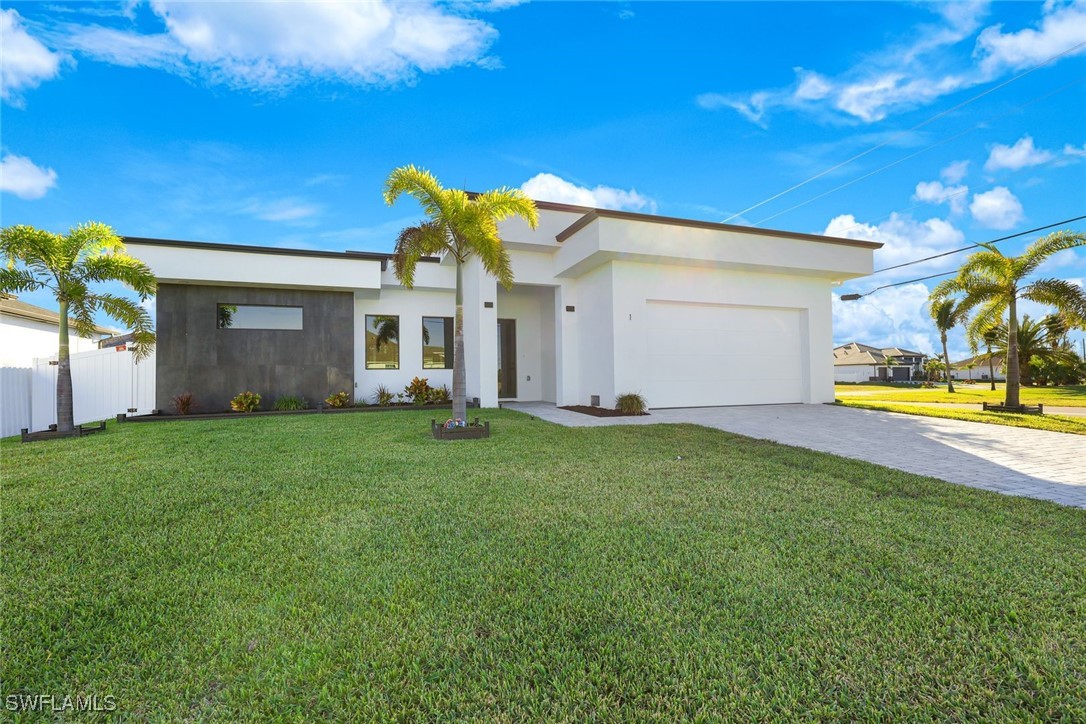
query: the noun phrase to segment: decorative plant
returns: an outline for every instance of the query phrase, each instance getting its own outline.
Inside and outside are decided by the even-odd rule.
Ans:
[[[236,412],[250,413],[258,409],[261,401],[261,396],[250,391],[246,391],[239,394],[232,399],[230,405],[231,409]]]
[[[443,385],[441,387],[435,388],[431,388],[429,395],[429,402],[435,404],[444,404],[449,402],[451,398],[450,392],[447,386]]]
[[[175,410],[178,415],[186,415],[191,414],[193,410],[197,407],[193,393],[189,392],[184,392],[172,397],[171,402]]]
[[[349,393],[345,391],[340,391],[342,392],[335,393],[326,398],[325,402],[329,407],[336,408],[344,408],[350,406],[351,402],[351,397]]]
[[[296,396],[282,396],[277,399],[274,404],[274,409],[280,411],[290,411],[308,409],[308,402],[305,398]]]
[[[375,404],[383,407],[390,406],[393,402],[395,396],[393,392],[383,385],[379,385],[374,392],[374,396]]]
[[[631,415],[640,415],[644,414],[647,408],[647,402],[640,394],[634,393],[627,393],[619,395],[616,399],[615,404],[616,409],[624,414]]]
[[[429,396],[432,389],[428,383],[428,378],[420,378],[416,376],[404,389],[404,396],[410,398],[415,405],[425,405],[429,400]]]

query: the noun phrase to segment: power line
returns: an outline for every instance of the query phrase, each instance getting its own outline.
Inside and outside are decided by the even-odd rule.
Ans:
[[[923,127],[1030,74],[1053,61],[1086,45],[1085,40],[1029,68],[1021,73],[954,106],[939,113],[906,130],[896,133],[884,141],[799,183],[725,219],[723,223],[728,222],[808,184],[871,153],[888,145],[899,138]]]
[[[1086,215],[1077,217],[985,242],[979,242],[969,246],[897,265],[877,270],[871,273],[875,274],[895,269],[961,252],[987,244],[993,244],[1064,224],[1086,219]],[[854,301],[886,288],[891,288],[957,274],[959,270],[955,270],[926,276],[880,286],[863,293],[842,294],[840,298],[843,301]]]

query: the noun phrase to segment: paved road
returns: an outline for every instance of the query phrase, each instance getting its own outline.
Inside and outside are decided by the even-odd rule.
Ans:
[[[831,453],[1005,494],[1037,498],[1086,509],[1086,438],[1077,435],[826,405],[784,405],[653,410],[648,417],[597,418],[555,408],[551,403],[504,403],[504,407],[525,412],[558,424],[581,427],[626,424],[693,423],[757,438]]]

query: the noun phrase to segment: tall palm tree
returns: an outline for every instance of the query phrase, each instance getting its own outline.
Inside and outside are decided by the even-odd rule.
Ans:
[[[942,298],[940,299],[932,299],[930,307],[930,314],[939,332],[942,346],[942,358],[946,368],[947,390],[950,394],[955,392],[952,375],[952,368],[949,358],[947,347],[947,336],[949,331],[964,321],[967,316],[967,311],[952,298]]]
[[[509,255],[498,233],[498,222],[515,216],[523,218],[533,230],[539,223],[535,203],[521,191],[503,187],[472,196],[461,190],[444,188],[430,172],[412,165],[394,169],[384,184],[384,200],[391,206],[404,193],[420,203],[427,219],[402,231],[397,239],[393,260],[395,276],[407,288],[411,289],[417,263],[421,257],[443,254],[452,256],[456,264],[456,285],[453,357],[453,417],[466,418],[466,379],[463,334],[463,264],[476,255],[485,270],[507,289],[512,288],[513,276]]]
[[[994,371],[993,346],[998,343],[999,335],[997,330],[990,328],[983,332],[982,337],[987,350],[986,355],[989,365],[990,373],[989,377],[991,386],[991,391],[996,391]]]
[[[80,336],[90,336],[94,327],[94,313],[100,310],[133,330],[133,350],[137,360],[146,358],[156,342],[152,322],[146,309],[131,300],[114,294],[92,291],[91,284],[118,281],[130,287],[143,302],[156,292],[156,281],[153,272],[142,262],[128,255],[120,237],[106,224],[91,222],[71,228],[66,236],[23,225],[4,227],[0,233],[0,250],[7,262],[6,268],[0,269],[0,292],[22,292],[46,289],[55,294],[59,307],[59,337],[57,391],[57,430],[63,432],[74,430],[73,398],[70,362],[69,318]]]
[[[1086,245],[1086,234],[1059,230],[1032,243],[1020,256],[1007,257],[991,244],[981,244],[984,249],[971,255],[962,266],[955,278],[943,281],[932,292],[933,302],[959,294],[963,295],[960,304],[968,314],[975,311],[967,326],[967,332],[971,345],[975,345],[986,330],[1001,322],[1006,313],[1008,349],[1005,406],[1014,407],[1020,405],[1020,365],[1017,350],[1017,303],[1019,299],[1026,299],[1066,313],[1075,321],[1086,320],[1086,291],[1068,281],[1052,278],[1043,278],[1027,282],[1045,260],[1061,251]]]

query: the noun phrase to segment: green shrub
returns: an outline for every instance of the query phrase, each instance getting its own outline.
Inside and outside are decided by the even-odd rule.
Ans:
[[[306,399],[298,396],[282,396],[277,399],[274,404],[274,409],[280,411],[304,410],[308,408],[308,403]]]
[[[416,376],[409,385],[405,386],[404,391],[404,396],[411,399],[412,402],[417,405],[423,405],[427,403],[432,389],[428,383],[428,378],[420,378]]]
[[[336,408],[344,408],[350,406],[351,402],[351,397],[349,393],[345,391],[340,391],[342,392],[335,393],[326,398],[325,402],[329,407]]]
[[[261,397],[259,394],[248,391],[240,393],[231,400],[230,406],[233,411],[248,413],[256,410],[260,407]]]
[[[438,388],[431,388],[429,395],[429,402],[433,404],[441,404],[448,403],[451,398],[451,394],[447,386],[443,385]]]
[[[644,414],[647,408],[647,402],[640,394],[634,393],[625,393],[617,397],[615,403],[615,408],[621,412],[628,415],[639,415]]]
[[[374,401],[376,405],[384,407],[391,405],[396,395],[384,385],[379,385],[374,392]]]
[[[197,407],[193,393],[189,392],[183,392],[173,397],[171,401],[177,414],[180,415],[186,415],[191,414],[193,410]]]

